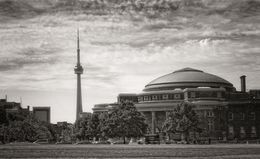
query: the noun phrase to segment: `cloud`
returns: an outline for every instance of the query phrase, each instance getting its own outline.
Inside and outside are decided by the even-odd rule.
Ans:
[[[82,74],[82,89],[88,96],[87,102],[90,108],[93,104],[105,102],[114,102],[117,94],[121,92],[140,92],[147,83],[160,76],[185,67],[191,67],[223,77],[235,85],[239,87],[239,76],[245,73],[248,77],[248,88],[257,88],[259,84],[258,79],[260,75],[259,39],[260,35],[259,15],[255,9],[247,15],[238,13],[241,9],[241,5],[250,3],[246,0],[232,7],[236,0],[226,1],[218,0],[202,1],[198,0],[193,2],[176,0],[172,3],[168,10],[158,9],[153,12],[160,13],[158,17],[152,17],[146,14],[147,10],[143,9],[132,11],[128,8],[121,14],[113,12],[106,14],[90,14],[91,10],[84,10],[74,6],[73,11],[69,9],[71,6],[67,4],[48,3],[44,1],[25,0],[33,7],[48,10],[32,17],[22,18],[17,17],[5,22],[0,22],[0,57],[1,61],[0,68],[0,89],[50,91],[75,92],[76,84],[76,76],[73,69],[76,63],[76,31],[79,27],[80,33],[81,62],[84,69],[84,74]],[[74,93],[72,97],[63,98],[64,102],[73,103]],[[153,6],[155,1],[144,1]],[[71,107],[65,103],[61,103],[66,107]],[[106,1],[108,6],[113,2]],[[126,3],[126,5],[133,6],[133,4]],[[250,4],[249,10],[254,6]]]
[[[40,0],[25,0],[21,1],[15,0],[1,0],[0,3],[1,10],[0,15],[4,15],[15,18],[29,18],[46,13],[66,12],[67,11],[72,12],[76,12],[80,11],[86,14],[96,15],[100,15],[121,14],[128,14],[134,17],[138,17],[143,16],[150,18],[162,18],[172,13],[177,14],[185,14],[187,13],[191,15],[195,13],[196,14],[221,14],[230,15],[237,14],[245,16],[251,15],[259,12],[260,1],[256,0],[230,0],[228,1],[220,0],[163,0],[159,1],[155,0],[123,0],[125,1],[95,0],[90,1],[88,0],[55,0],[57,1],[47,0],[44,1]]]
[[[15,53],[13,53],[15,54],[11,57],[6,58],[2,60],[1,61],[0,67],[0,71],[10,71],[18,69],[21,69],[26,66],[31,67],[37,66],[43,64],[53,64],[57,63],[58,59],[54,56],[51,56],[50,50],[45,50],[41,48],[25,48],[17,51],[20,51]]]

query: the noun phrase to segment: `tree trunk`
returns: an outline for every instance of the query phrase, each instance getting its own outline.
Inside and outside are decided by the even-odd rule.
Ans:
[[[125,139],[125,135],[123,138],[124,144],[126,143]]]

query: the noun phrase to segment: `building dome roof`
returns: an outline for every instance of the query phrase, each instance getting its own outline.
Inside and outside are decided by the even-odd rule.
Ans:
[[[228,89],[226,90],[231,90],[233,89],[233,85],[231,83],[224,79],[215,75],[203,72],[203,71],[191,68],[185,68],[178,70],[160,77],[152,81],[148,84],[145,87],[144,91],[157,90],[166,90],[179,88],[182,89],[188,88],[205,87],[219,88],[222,87]]]

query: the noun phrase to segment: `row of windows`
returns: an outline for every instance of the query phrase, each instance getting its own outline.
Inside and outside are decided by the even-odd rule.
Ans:
[[[215,115],[213,111],[199,110],[196,111],[196,112],[199,116],[204,117],[214,117]]]
[[[146,101],[157,100],[161,100],[176,99],[181,99],[183,98],[181,94],[165,94],[161,95],[152,95],[142,96],[138,97],[138,101]]]
[[[186,99],[188,94],[188,98],[198,98],[209,97],[218,98],[222,98],[223,94],[222,96],[222,92],[189,92],[185,94]]]
[[[245,120],[245,113],[239,112],[241,113],[236,114],[236,118],[239,120]],[[256,119],[256,115],[255,112],[250,112],[248,115],[248,119],[251,120],[255,120]],[[234,113],[229,112],[228,115],[228,119],[230,120],[234,120]]]
[[[249,131],[248,133],[251,134],[251,137],[256,137],[256,127],[254,126],[252,126]],[[245,129],[242,125],[240,128],[239,126],[239,133],[241,137],[245,137],[246,133]],[[235,126],[230,126],[229,125],[228,130],[229,135],[234,135],[235,134],[234,127]]]
[[[176,94],[170,94],[156,95],[152,95],[142,96],[138,97],[138,101],[145,101],[156,100],[160,100],[177,99],[182,99],[183,97],[183,95],[179,93],[174,93]],[[184,94],[185,98],[200,98],[207,97],[205,98],[211,97],[216,98],[214,97],[221,98],[222,96],[222,92],[187,92]]]

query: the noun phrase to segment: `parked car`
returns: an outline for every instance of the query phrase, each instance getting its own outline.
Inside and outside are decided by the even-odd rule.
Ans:
[[[142,138],[136,141],[138,142],[136,143],[141,144],[145,144],[145,138]]]
[[[111,142],[107,141],[95,141],[91,143],[95,144],[111,144]]]
[[[49,139],[39,139],[35,141],[32,143],[43,144],[49,144],[49,142],[50,144]]]

